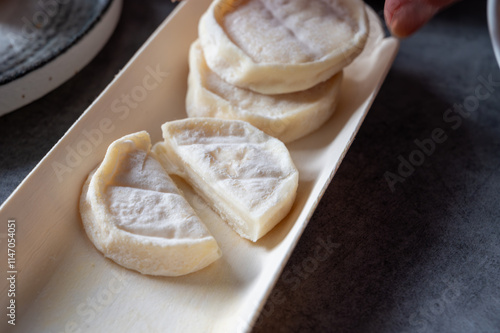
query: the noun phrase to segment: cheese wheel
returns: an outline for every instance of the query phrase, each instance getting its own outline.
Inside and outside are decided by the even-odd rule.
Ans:
[[[189,60],[190,71],[188,81],[188,91],[186,99],[186,110],[189,117],[213,117],[227,119],[243,120],[248,122],[270,135],[284,142],[290,142],[306,135],[317,129],[328,120],[335,110],[337,104],[342,78],[342,71],[326,81],[304,91],[292,93],[275,95],[265,95],[235,86],[224,81],[207,66],[200,43],[197,41],[191,45]]]
[[[97,169],[90,174],[83,188],[80,201],[80,209],[83,225],[88,236],[97,249],[110,259],[127,268],[132,269],[144,274],[170,276],[184,275],[206,267],[221,256],[221,252],[215,240],[187,202],[158,161],[154,158],[150,151],[151,145],[149,135],[145,132],[138,132],[117,140],[110,145],[103,161]]]
[[[359,0],[215,0],[199,21],[199,36],[208,66],[224,80],[234,85],[264,94],[279,94],[306,90],[330,78],[351,62],[363,49],[367,39],[369,28],[364,2]]]

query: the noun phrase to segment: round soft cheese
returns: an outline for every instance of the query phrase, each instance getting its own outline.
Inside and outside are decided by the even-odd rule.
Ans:
[[[364,2],[359,0],[215,0],[199,21],[199,36],[208,66],[223,79],[232,84],[264,94],[279,94],[306,90],[330,78],[351,62],[363,49],[367,39],[369,28]]]
[[[124,267],[138,271],[144,274],[170,276],[184,275],[202,269],[222,256],[218,244],[190,206],[159,162],[155,159],[150,150],[151,146],[149,135],[145,132],[138,132],[117,140],[110,145],[103,161],[97,169],[90,174],[83,188],[80,201],[80,210],[85,231],[95,247],[107,257]]]
[[[186,110],[189,117],[211,117],[227,119],[234,119],[247,121],[264,132],[285,142],[290,142],[300,138],[316,130],[331,117],[335,110],[337,104],[342,78],[342,71],[331,78],[307,90],[293,93],[273,95],[265,95],[232,85],[223,80],[207,66],[200,43],[196,41],[191,46],[189,58],[190,71],[188,81],[188,91],[186,99]]]

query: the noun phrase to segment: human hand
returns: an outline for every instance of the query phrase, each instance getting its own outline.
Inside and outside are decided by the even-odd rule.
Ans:
[[[407,37],[416,31],[424,25],[438,12],[443,8],[457,1],[458,0],[386,0],[384,10],[384,14],[387,25],[395,36],[400,37]]]

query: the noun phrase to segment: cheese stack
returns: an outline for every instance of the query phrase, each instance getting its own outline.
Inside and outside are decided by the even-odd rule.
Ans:
[[[338,99],[343,68],[352,62],[363,49],[367,39],[369,27],[364,3],[360,0],[215,0],[199,21],[199,39],[191,46],[189,64],[188,92],[186,100],[187,112],[190,117],[212,117],[244,120],[284,142],[290,142],[306,135],[320,127],[334,112]]]

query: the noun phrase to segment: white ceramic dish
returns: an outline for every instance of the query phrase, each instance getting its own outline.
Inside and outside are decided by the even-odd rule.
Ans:
[[[108,40],[115,28],[121,12],[122,0],[66,1],[21,1],[7,0],[0,3],[0,116],[23,106],[45,95],[72,77],[96,56]]]
[[[365,51],[346,69],[338,109],[332,118],[314,133],[287,146],[300,172],[298,196],[290,214],[271,232],[254,244],[239,237],[211,211],[187,187],[183,188],[189,199],[218,241],[224,257],[205,269],[183,277],[171,278],[149,277],[127,270],[104,258],[90,243],[82,228],[78,208],[80,189],[87,175],[101,160],[109,143],[123,135],[142,130],[150,131],[153,142],[161,139],[160,125],[166,121],[185,117],[184,102],[188,69],[188,47],[197,36],[197,21],[211,0],[191,0],[181,3],[131,60],[123,70],[22,183],[0,209],[1,233],[7,233],[7,218],[16,219],[16,296],[18,320],[15,329],[21,332],[118,332],[246,332],[250,330],[259,312],[366,115],[397,53],[398,41],[392,37],[384,38],[378,17],[371,11],[371,37]],[[3,304],[8,304],[7,283],[4,278],[0,295]],[[8,327],[4,319],[1,324]]]
[[[492,44],[497,61],[500,67],[500,5],[498,0],[488,0],[487,14],[489,30]]]

